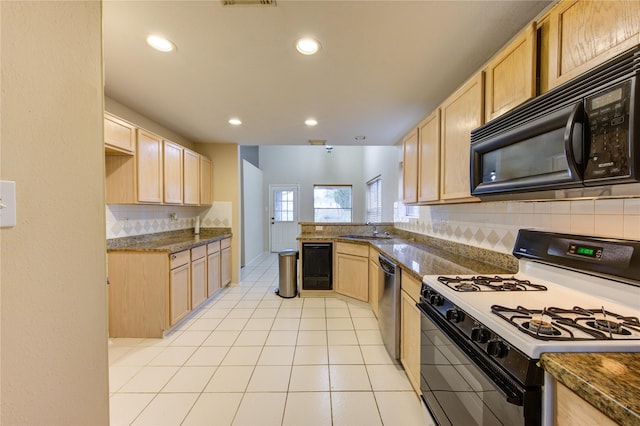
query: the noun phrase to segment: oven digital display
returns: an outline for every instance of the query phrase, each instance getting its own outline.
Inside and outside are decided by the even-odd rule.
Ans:
[[[584,245],[570,244],[568,252],[569,254],[578,255],[590,258],[599,259],[602,255],[602,247],[593,247]]]

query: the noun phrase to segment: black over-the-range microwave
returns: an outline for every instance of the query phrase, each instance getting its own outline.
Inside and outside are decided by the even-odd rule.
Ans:
[[[573,198],[580,197],[608,197],[640,195],[640,45],[526,103],[476,129],[471,132],[471,163],[470,168],[471,194],[482,198],[496,200]]]

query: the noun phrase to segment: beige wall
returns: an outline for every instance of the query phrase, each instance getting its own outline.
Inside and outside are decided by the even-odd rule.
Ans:
[[[231,209],[231,223],[225,226],[232,228],[232,283],[239,283],[240,274],[240,245],[242,240],[240,222],[240,159],[239,146],[235,144],[196,144],[197,151],[213,160],[213,192],[214,204],[205,217],[206,222],[209,215],[218,214],[219,210]]]
[[[4,424],[24,424],[93,425],[108,424],[108,377],[105,269],[104,160],[102,137],[103,90],[101,52],[101,4],[97,2],[15,2],[1,1],[1,17],[1,179],[17,181],[17,226],[1,230],[1,374],[2,409],[0,422]]]

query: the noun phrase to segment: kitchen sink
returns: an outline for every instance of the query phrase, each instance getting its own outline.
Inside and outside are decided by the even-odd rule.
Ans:
[[[357,239],[367,240],[372,239],[392,239],[393,237],[389,235],[355,235],[352,234],[348,235],[341,235],[340,238]]]

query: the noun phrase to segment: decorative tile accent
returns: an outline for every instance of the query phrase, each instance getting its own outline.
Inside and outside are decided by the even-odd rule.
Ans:
[[[489,202],[451,205],[421,206],[419,218],[399,215],[405,211],[399,203],[394,210],[394,226],[398,229],[506,253],[511,253],[518,231],[522,228],[531,228],[556,232],[575,233],[640,240],[640,197],[623,199],[523,202]]]
[[[138,205],[107,205],[105,214],[106,220],[106,235],[107,239],[187,229],[194,228],[197,215],[201,217],[201,227],[222,227],[227,228],[231,227],[232,202],[216,202],[212,207],[170,206]],[[176,213],[176,220],[170,219],[170,215]]]

